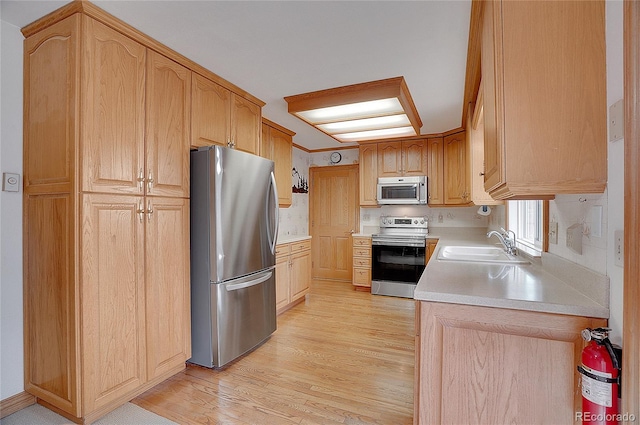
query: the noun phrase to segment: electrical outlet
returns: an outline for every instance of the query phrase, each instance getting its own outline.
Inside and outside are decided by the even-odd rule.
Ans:
[[[614,232],[614,262],[616,266],[623,267],[624,251],[624,236],[623,231],[618,230]]]
[[[553,244],[557,244],[558,242],[558,223],[554,221],[549,223],[549,243]]]

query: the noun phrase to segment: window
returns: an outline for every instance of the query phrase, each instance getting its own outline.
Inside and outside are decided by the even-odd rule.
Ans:
[[[519,201],[508,201],[508,229],[515,232],[518,244],[518,248],[525,249],[533,249],[538,256],[544,249],[546,240],[545,221],[545,212],[548,207],[548,201],[532,200],[523,200]]]

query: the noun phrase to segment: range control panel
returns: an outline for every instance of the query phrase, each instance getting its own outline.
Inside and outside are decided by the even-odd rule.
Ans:
[[[380,218],[380,227],[409,228],[427,229],[428,223],[425,217],[402,217],[384,216]]]

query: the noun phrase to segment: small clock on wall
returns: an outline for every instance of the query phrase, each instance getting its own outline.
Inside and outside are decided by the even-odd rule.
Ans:
[[[342,157],[340,153],[338,152],[332,152],[330,156],[330,163],[333,164],[337,164],[341,161]]]

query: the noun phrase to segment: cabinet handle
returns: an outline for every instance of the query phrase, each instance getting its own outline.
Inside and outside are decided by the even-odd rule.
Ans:
[[[142,224],[145,212],[142,201],[139,201],[137,212],[139,216],[140,221]]]
[[[154,212],[152,205],[150,200],[148,200],[147,209],[147,215],[148,221],[151,221],[151,217]]]
[[[138,180],[137,178],[139,192],[142,192],[143,190],[144,181],[145,181],[143,169],[141,167],[138,178]]]
[[[153,187],[154,180],[153,177],[152,172],[150,169],[147,181],[147,192],[150,193]]]

